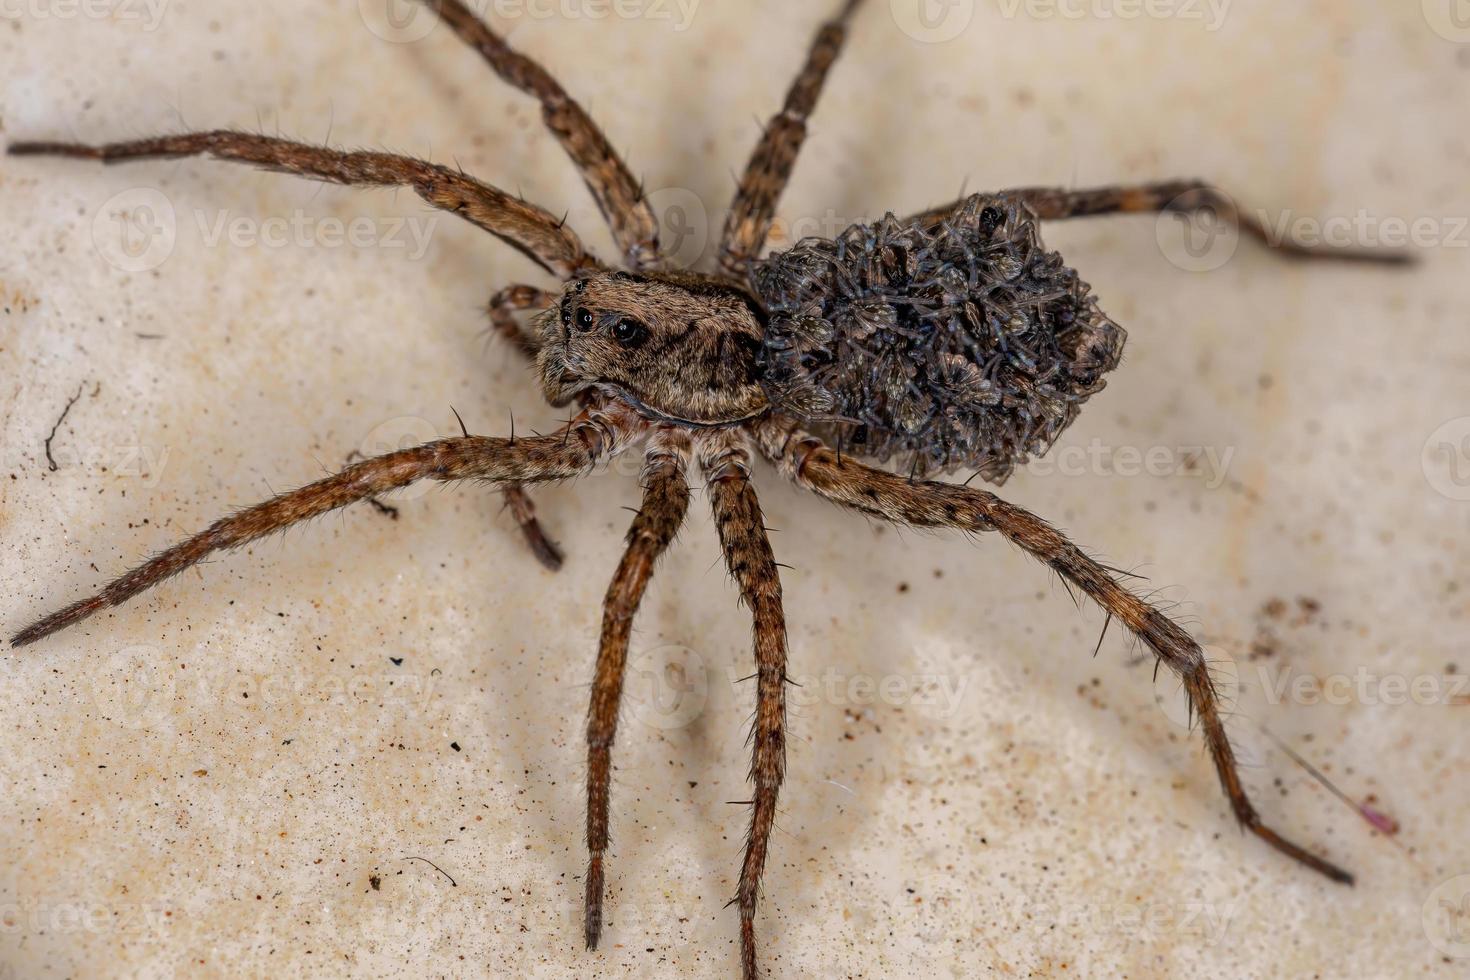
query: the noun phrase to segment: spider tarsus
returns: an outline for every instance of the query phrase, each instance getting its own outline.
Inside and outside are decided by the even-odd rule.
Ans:
[[[1353,874],[1289,841],[1261,822],[1258,817],[1253,816],[1242,821],[1243,826],[1259,838],[1280,852],[1301,864],[1323,875],[1332,881],[1349,886],[1354,886],[1356,878]]]
[[[1360,264],[1382,265],[1404,268],[1415,266],[1420,262],[1420,256],[1412,251],[1388,248],[1361,248],[1334,246],[1311,246],[1289,241],[1282,241],[1256,236],[1269,249],[1284,259],[1306,261],[1324,260]]]
[[[559,546],[548,537],[538,522],[522,525],[523,534],[534,555],[542,565],[552,572],[560,571],[564,563],[565,557]]]
[[[94,159],[106,159],[102,148],[86,144],[48,141],[31,141],[12,144],[7,148],[8,155],[15,156],[63,156]]]
[[[602,912],[602,904],[604,877],[602,858],[601,854],[595,854],[590,857],[586,882],[585,915],[584,936],[587,950],[595,950],[598,946],[603,921]]]
[[[24,628],[10,639],[10,646],[15,649],[28,645],[77,622],[110,605],[105,596],[99,595],[72,604]]]
[[[753,920],[742,915],[741,924],[741,953],[742,975],[743,980],[757,980],[759,975],[757,965],[755,937]]]
[[[559,571],[564,561],[564,555],[558,545],[549,538],[536,515],[534,505],[521,485],[512,485],[502,489],[502,494],[531,550],[544,567],[553,572]]]

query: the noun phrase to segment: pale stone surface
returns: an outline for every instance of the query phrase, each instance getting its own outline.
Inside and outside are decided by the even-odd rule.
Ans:
[[[1133,659],[1117,628],[1090,660],[1102,619],[1006,544],[885,532],[760,476],[785,575],[797,689],[788,787],[759,927],[771,976],[1460,976],[1470,949],[1445,942],[1441,921],[1469,890],[1467,719],[1452,667],[1468,672],[1465,453],[1467,394],[1467,245],[1470,48],[1440,1],[1329,0],[1211,4],[960,2],[925,29],[901,1],[871,0],[823,101],[781,214],[801,233],[928,205],[969,188],[1206,175],[1272,215],[1429,222],[1423,266],[1409,273],[1281,263],[1249,242],[1213,273],[1182,271],[1179,228],[1137,217],[1049,230],[1131,335],[1126,364],[1063,441],[1070,453],[1019,474],[1005,490],[1159,590],[1242,679],[1234,725],[1267,819],[1359,873],[1355,890],[1330,885],[1237,832],[1198,742],[1177,722],[1176,683]],[[733,894],[745,799],[748,621],[722,571],[702,498],[647,598],[618,749],[607,940],[597,955],[580,949],[583,714],[601,600],[637,490],[628,467],[536,496],[571,559],[558,576],[533,563],[493,494],[474,487],[407,495],[396,523],[363,506],[226,558],[0,664],[0,976],[191,975],[728,976],[735,966]],[[9,631],[233,507],[314,478],[355,451],[455,431],[451,404],[480,432],[554,424],[513,352],[485,340],[479,307],[494,288],[535,271],[499,243],[403,194],[351,192],[211,162],[156,162],[119,168],[0,158],[0,446],[0,576]],[[122,138],[179,127],[233,126],[432,155],[547,205],[610,255],[595,209],[527,99],[502,85],[440,28],[421,41],[385,43],[363,25],[376,4],[180,0],[79,6],[33,0],[0,6],[0,137]],[[675,225],[706,232],[828,3],[622,4],[646,16],[591,20],[586,3],[493,4],[497,24],[586,101]],[[1261,722],[1403,826],[1391,842],[1331,797],[1257,731]],[[669,656],[686,668],[686,701],[652,702],[654,666]],[[42,440],[80,389],[54,440],[50,471]],[[123,211],[139,250],[119,251]],[[172,217],[173,240],[142,237]]]

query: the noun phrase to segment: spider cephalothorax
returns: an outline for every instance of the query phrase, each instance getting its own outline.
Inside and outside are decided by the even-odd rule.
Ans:
[[[558,301],[539,318],[539,366],[547,398],[558,405],[594,387],[636,405],[650,418],[705,426],[743,422],[764,413],[770,406],[759,380],[757,363],[762,341],[763,313],[749,296],[716,277],[674,272],[638,274],[618,271],[595,274],[569,282]]]
[[[912,472],[972,468],[998,484],[1031,455],[1041,455],[1076,416],[1082,403],[1105,386],[1101,376],[1118,365],[1126,333],[1100,311],[1087,283],[1041,242],[1036,214],[1023,201],[1012,196],[973,195],[935,226],[899,222],[891,213],[873,224],[851,226],[834,240],[809,238],[754,265],[751,283],[770,313],[765,384],[780,409],[813,421],[815,429],[860,453],[882,459],[908,453]]]
[[[996,482],[1051,443],[1118,362],[1125,333],[1100,312],[1086,284],[1039,241],[1037,221],[1098,214],[1215,208],[1263,241],[1267,232],[1203,182],[1187,181],[1091,189],[1033,188],[965,199],[907,218],[855,226],[833,240],[808,240],[761,262],[759,256],[823,83],[845,39],[857,0],[819,29],[805,65],[747,163],[720,242],[719,275],[670,270],[660,252],[657,219],[637,182],[596,125],[543,68],[513,50],[461,0],[423,0],[507,82],[539,100],[549,127],[581,171],[632,271],[609,270],[555,215],[455,169],[388,152],[346,151],[231,130],[186,133],[97,146],[48,142],[14,144],[12,154],[70,156],[111,162],[202,154],[341,184],[404,187],[520,249],[563,284],[559,290],[509,285],[489,303],[494,326],[537,363],[551,403],[580,402],[582,410],[556,433],[520,438],[457,436],[354,463],[337,474],[231,514],[82,599],[18,631],[11,643],[25,645],[124,602],[213,554],[420,480],[487,482],[502,489],[539,558],[555,569],[562,559],[539,525],[521,485],[577,477],[615,453],[644,449],[643,497],[605,603],[587,725],[585,940],[593,948],[601,936],[614,743],[632,622],[653,569],[684,521],[691,494],[687,471],[697,463],[730,573],[753,616],[756,712],[751,738],[751,817],[738,884],[741,972],[756,976],[755,914],[785,772],[787,637],[779,573],[751,476],[756,455],[800,487],[851,510],[905,526],[999,533],[1100,605],[1181,678],[1235,817],[1261,840],[1336,881],[1351,882],[1349,874],[1278,835],[1259,818],[1242,784],[1204,655],[1191,636],[1042,519],[985,491],[888,473],[851,457],[910,455],[912,472],[971,467]],[[1382,253],[1317,252],[1275,240],[1295,254],[1398,260]],[[516,321],[517,310],[540,314],[532,332]],[[837,437],[836,452],[806,429]]]

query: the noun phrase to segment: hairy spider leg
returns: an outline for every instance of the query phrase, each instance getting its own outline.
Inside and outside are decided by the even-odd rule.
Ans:
[[[511,439],[469,436],[442,440],[372,458],[351,465],[332,476],[242,510],[219,520],[198,534],[162,552],[105,586],[102,590],[24,628],[10,640],[13,647],[24,646],[82,620],[103,609],[115,607],[220,551],[232,549],[341,507],[426,479],[449,481],[475,479],[498,483],[525,483],[572,478],[586,472],[601,459],[618,452],[646,431],[647,423],[626,406],[611,404],[586,409],[558,432],[539,437]]]
[[[1044,520],[985,491],[936,482],[915,482],[838,455],[788,420],[768,419],[757,427],[757,442],[762,452],[788,479],[832,502],[898,524],[922,528],[947,528],[973,533],[995,530],[1092,598],[1103,610],[1122,623],[1163,662],[1180,676],[1224,790],[1239,824],[1279,851],[1336,882],[1352,884],[1352,875],[1284,838],[1263,823],[1244,790],[1204,653],[1192,637],[1163,613],[1119,584],[1115,577]]]
[[[521,325],[514,316],[516,312],[528,310],[545,310],[555,302],[554,294],[530,285],[515,284],[498,291],[491,299],[488,309],[492,327],[534,365],[539,343],[534,333]],[[527,491],[519,485],[510,485],[502,491],[504,499],[519,527],[528,546],[540,562],[551,571],[558,571],[564,563],[564,554],[541,525],[531,498]]]
[[[756,666],[756,710],[750,738],[752,756],[749,777],[754,789],[748,833],[737,893],[732,902],[739,909],[742,971],[745,980],[757,980],[757,965],[754,917],[768,855],[786,763],[787,634],[779,575],[755,490],[749,478],[750,454],[746,432],[727,431],[705,434],[697,439],[697,452],[728,569],[753,620],[753,644]]]
[[[434,207],[456,214],[512,245],[547,271],[565,279],[601,266],[570,229],[548,212],[460,172],[411,157],[368,151],[341,151],[280,138],[228,130],[215,130],[162,136],[96,145],[62,142],[21,142],[10,145],[8,152],[16,156],[57,156],[98,160],[105,163],[202,155],[345,185],[407,186]]]
[[[1035,187],[1010,189],[1002,193],[1022,199],[1043,221],[1103,215],[1170,212],[1185,215],[1204,212],[1228,223],[1283,256],[1306,259],[1322,259],[1403,265],[1415,262],[1414,254],[1406,250],[1346,246],[1329,243],[1306,244],[1272,232],[1262,220],[1239,207],[1231,196],[1200,180],[1179,180],[1133,185],[1108,186],[1086,189]],[[947,217],[964,204],[964,199],[909,216],[904,222],[934,229],[943,224]]]
[[[343,184],[408,185],[431,204],[458,215],[502,238],[563,279],[599,265],[582,247],[577,236],[543,209],[530,205],[458,172],[411,158],[379,153],[348,153],[275,138],[225,131],[169,136],[96,146],[64,143],[18,143],[9,148],[12,155],[56,155],[100,160],[106,163],[201,154]],[[505,489],[505,499],[535,556],[552,571],[560,567],[563,556],[536,519],[533,505],[523,490],[513,486]],[[514,286],[497,294],[491,304],[491,321],[505,333],[508,322],[520,348],[534,358],[535,347],[529,337],[517,329],[509,311],[549,303],[548,295],[533,287]]]
[[[468,45],[477,51],[502,80],[540,101],[544,122],[578,169],[611,230],[625,262],[634,269],[646,269],[661,264],[657,220],[642,190],[600,129],[578,103],[570,97],[552,75],[537,62],[511,49],[486,23],[459,0],[419,0],[434,11]]]
[[[596,949],[603,924],[604,856],[609,846],[611,751],[616,733],[632,624],[657,561],[672,541],[686,517],[690,495],[686,474],[691,442],[686,431],[664,427],[651,435],[642,477],[643,501],[628,532],[626,548],[606,594],[598,653],[587,720],[588,769],[586,831],[589,860],[586,880],[584,934],[587,948]]]
[[[805,63],[789,89],[782,110],[771,118],[749,159],[726,218],[721,241],[719,263],[721,271],[736,281],[744,280],[747,265],[758,256],[768,236],[777,203],[786,186],[807,134],[807,121],[815,107],[829,72],[847,39],[848,25],[862,0],[848,0],[839,14],[819,27]]]

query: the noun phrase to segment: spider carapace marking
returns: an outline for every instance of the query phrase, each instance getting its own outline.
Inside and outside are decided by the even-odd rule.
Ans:
[[[10,153],[122,161],[201,154],[341,184],[408,187],[432,205],[460,216],[526,253],[563,284],[555,290],[512,284],[488,304],[492,324],[538,364],[548,400],[581,408],[563,428],[547,436],[498,438],[464,435],[354,463],[333,476],[237,512],[13,636],[18,647],[121,603],[211,555],[419,480],[488,482],[502,488],[538,557],[554,568],[562,558],[538,524],[523,485],[576,477],[617,452],[644,451],[643,499],[606,598],[588,718],[585,940],[595,948],[601,932],[613,747],[632,622],[653,569],[688,512],[690,465],[702,473],[728,569],[753,617],[757,709],[752,736],[751,816],[737,892],[742,974],[756,977],[755,913],[785,772],[787,640],[779,576],[750,473],[757,455],[797,485],[841,506],[901,525],[1001,534],[1097,603],[1180,676],[1236,819],[1264,842],[1335,881],[1352,882],[1346,871],[1284,839],[1261,821],[1243,788],[1203,653],[1191,636],[1042,519],[983,490],[921,478],[964,467],[997,482],[1030,456],[1045,451],[1118,362],[1125,334],[1098,309],[1088,287],[1038,237],[1038,222],[1101,214],[1213,209],[1260,240],[1266,231],[1205,182],[1180,181],[1083,190],[1028,188],[969,198],[908,217],[852,227],[833,241],[809,240],[763,260],[758,258],[826,77],[842,46],[860,0],[851,0],[821,28],[780,112],[771,120],[738,182],[714,275],[666,268],[649,203],[603,133],[546,70],[517,52],[459,0],[422,0],[505,80],[541,102],[546,123],[580,171],[612,230],[627,271],[605,266],[554,215],[457,170],[385,152],[350,152],[234,131],[195,132],[96,146],[51,142],[15,143]],[[1291,255],[1402,263],[1402,253],[1323,250],[1269,241]],[[855,456],[905,461],[907,477],[876,468]]]

